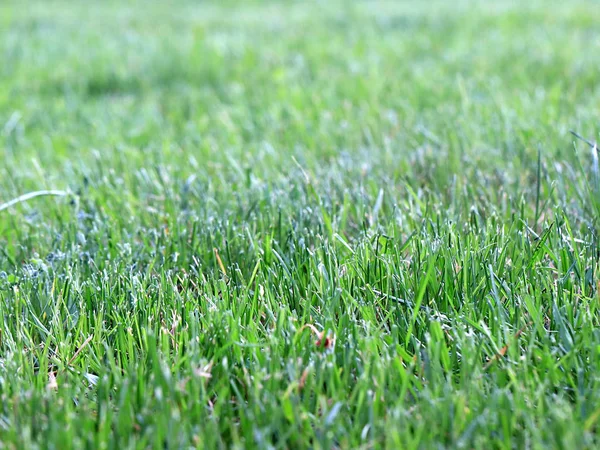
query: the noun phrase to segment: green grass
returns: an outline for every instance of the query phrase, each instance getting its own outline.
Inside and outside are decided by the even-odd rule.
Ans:
[[[593,140],[598,136],[600,109],[598,64],[600,11],[595,1],[459,2],[150,3],[3,2],[0,7],[0,205],[34,190],[66,190],[67,196],[40,196],[0,210],[0,448],[566,448],[592,448],[600,446],[599,180],[597,162],[589,147],[568,133],[572,129]]]

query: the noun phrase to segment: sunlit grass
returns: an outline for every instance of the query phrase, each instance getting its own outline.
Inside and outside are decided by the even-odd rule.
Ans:
[[[590,147],[568,133],[571,129],[593,142],[597,138],[600,100],[596,54],[600,46],[600,10],[591,2],[406,2],[201,4],[29,3],[26,9],[11,1],[0,8],[0,448],[119,448],[594,448],[600,419],[600,321],[598,297],[598,162]]]

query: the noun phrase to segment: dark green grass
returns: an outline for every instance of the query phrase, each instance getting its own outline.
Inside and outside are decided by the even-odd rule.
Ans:
[[[68,190],[68,197],[39,197],[0,211],[0,448],[597,448],[600,416],[600,320],[598,296],[598,168],[590,148],[567,132],[572,129],[593,140],[597,137],[600,103],[598,64],[600,10],[595,2],[389,2],[209,4],[175,3],[3,3],[0,8],[0,205],[32,190]]]

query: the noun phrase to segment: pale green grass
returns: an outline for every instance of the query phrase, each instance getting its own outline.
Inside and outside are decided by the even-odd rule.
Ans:
[[[182,3],[87,3],[74,1],[0,4],[0,205],[32,191],[62,190],[70,195],[32,198],[0,211],[0,448],[592,448],[600,445],[600,321],[598,295],[598,217],[600,210],[597,161],[588,146],[568,133],[572,129],[593,140],[599,135],[600,95],[597,54],[600,50],[600,9],[597,2],[424,2]]]

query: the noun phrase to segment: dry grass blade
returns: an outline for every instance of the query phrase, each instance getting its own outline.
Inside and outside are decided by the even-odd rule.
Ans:
[[[509,348],[512,342],[510,342],[503,346],[497,354],[488,361],[482,370],[486,371],[497,361],[505,355]],[[514,341],[516,341],[521,334],[530,326],[532,322],[529,322],[516,332],[514,336]]]
[[[223,275],[224,275],[225,279],[227,279],[227,273],[224,265],[222,261],[217,248],[213,248],[213,251],[219,268]]]
[[[76,359],[86,346],[90,343],[93,338],[93,335],[90,335],[77,350],[73,355],[67,364],[67,367],[71,365]]]
[[[36,191],[24,194],[9,201],[0,205],[0,212],[10,207],[37,197],[46,196],[68,196],[70,192],[59,190],[42,190],[40,191]]]
[[[311,324],[307,324],[300,328],[300,332],[307,328],[311,330],[317,337],[315,344],[318,347],[322,347],[325,349],[329,349],[333,347],[335,343],[335,336],[325,336],[325,331],[319,331],[316,327]]]

